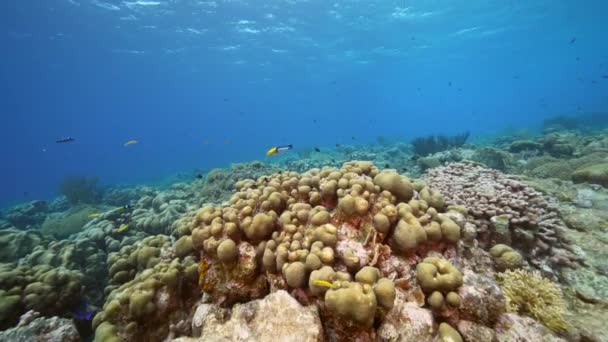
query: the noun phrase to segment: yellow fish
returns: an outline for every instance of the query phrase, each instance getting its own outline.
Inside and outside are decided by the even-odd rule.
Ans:
[[[127,141],[125,144],[124,142],[124,146],[127,146],[136,144],[139,142],[136,140],[131,140]]]
[[[208,145],[209,143],[210,142],[206,140],[204,141],[203,142],[204,145]]]
[[[293,148],[293,146],[291,145],[288,145],[284,146],[279,146],[270,148],[266,153],[267,156],[271,156],[276,155],[283,152],[287,151]]]
[[[337,286],[327,281],[323,280],[321,280],[318,279],[313,281],[313,283],[316,285],[328,287],[333,289],[337,288]]]
[[[98,217],[102,215],[101,213],[93,213],[87,216],[90,218],[94,218]]]
[[[121,232],[127,229],[129,226],[128,224],[124,224],[122,225],[115,231],[120,232]]]

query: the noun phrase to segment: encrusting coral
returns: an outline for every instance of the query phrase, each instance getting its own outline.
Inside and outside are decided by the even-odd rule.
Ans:
[[[516,270],[495,274],[500,284],[506,300],[506,307],[508,311],[530,316],[541,322],[551,330],[557,332],[564,332],[570,329],[564,318],[564,314],[566,309],[561,290],[556,284],[545,278],[535,273],[531,273],[523,270]]]

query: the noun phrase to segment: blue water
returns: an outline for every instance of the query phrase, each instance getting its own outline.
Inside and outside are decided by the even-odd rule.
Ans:
[[[0,204],[32,198],[51,197],[65,175],[97,175],[106,184],[151,182],[178,172],[228,165],[232,162],[263,158],[267,148],[274,145],[322,146],[348,142],[356,135],[357,143],[372,142],[380,135],[404,139],[434,133],[458,133],[467,129],[475,136],[501,131],[506,127],[538,127],[543,118],[561,114],[580,115],[608,110],[608,55],[607,1],[515,1],[511,0],[423,1],[311,1],[89,0],[4,0],[0,6],[0,45],[3,51],[0,66],[0,149],[1,155]],[[55,144],[55,140],[65,136],[77,138],[72,144]],[[139,141],[137,145],[123,146],[131,138]]]

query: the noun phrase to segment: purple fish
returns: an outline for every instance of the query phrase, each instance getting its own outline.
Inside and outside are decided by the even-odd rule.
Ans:
[[[87,321],[92,319],[95,313],[95,310],[89,307],[89,305],[86,299],[82,299],[79,303],[75,310],[72,313],[75,319],[80,320]]]

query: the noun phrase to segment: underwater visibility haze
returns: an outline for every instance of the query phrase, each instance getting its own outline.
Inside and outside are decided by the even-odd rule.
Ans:
[[[607,341],[602,325],[608,315],[608,248],[608,26],[606,1],[289,0],[4,0],[0,6],[0,111],[0,341],[29,341],[39,338],[54,341],[184,341],[237,340],[243,330],[252,341],[349,341],[491,341],[526,340]]]

